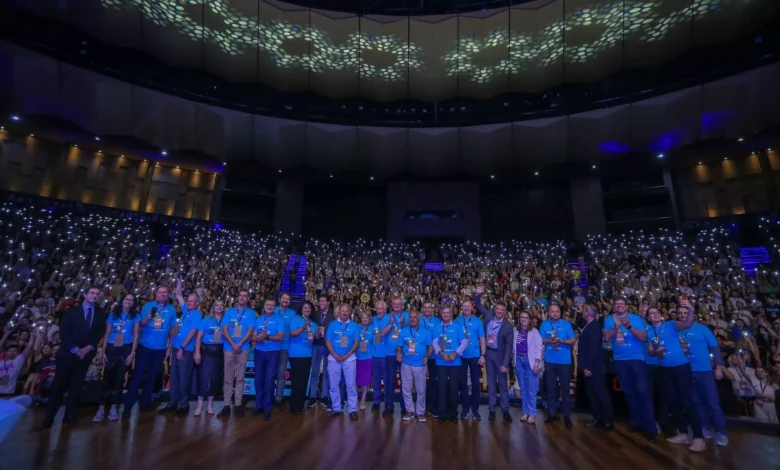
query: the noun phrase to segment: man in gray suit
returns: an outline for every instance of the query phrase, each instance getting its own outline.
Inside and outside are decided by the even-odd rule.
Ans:
[[[513,345],[514,332],[512,324],[505,318],[506,310],[506,305],[500,301],[496,303],[492,311],[482,306],[481,295],[484,291],[484,286],[478,286],[476,290],[475,305],[478,311],[482,314],[485,325],[486,345],[486,361],[489,401],[489,420],[495,420],[496,397],[496,383],[500,393],[500,403],[504,419],[512,423],[512,418],[509,412],[508,375]]]

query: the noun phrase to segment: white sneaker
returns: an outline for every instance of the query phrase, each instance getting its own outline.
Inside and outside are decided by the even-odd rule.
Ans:
[[[108,420],[111,421],[117,421],[119,417],[117,410],[115,407],[112,407],[109,412]]]
[[[99,408],[97,412],[92,421],[95,423],[99,423],[103,421],[104,419],[104,410],[101,408]]]
[[[703,427],[702,432],[704,439],[712,439],[712,434],[710,430],[708,429],[704,429]]]
[[[684,434],[679,434],[675,436],[666,440],[669,442],[675,444],[690,444],[689,439],[688,441],[688,436]]]
[[[716,433],[715,436],[714,440],[717,446],[724,447],[728,445],[728,439],[726,435],[720,433]]]
[[[705,440],[700,438],[695,438],[697,439],[693,439],[693,443],[689,446],[689,450],[693,452],[701,452],[705,450],[706,450],[706,442]]]

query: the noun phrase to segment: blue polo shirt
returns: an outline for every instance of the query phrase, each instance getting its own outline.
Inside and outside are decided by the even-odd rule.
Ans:
[[[431,335],[427,329],[418,326],[418,328],[407,327],[401,330],[398,342],[402,349],[402,363],[414,367],[421,367],[427,362],[426,359],[428,348],[432,343]],[[409,345],[415,343],[415,354],[409,354]]]
[[[326,339],[331,341],[331,344],[335,353],[342,356],[347,354],[354,344],[359,340],[360,334],[360,328],[357,323],[350,321],[343,323],[338,320],[330,323],[326,333]],[[347,336],[347,345],[344,347],[341,346],[341,339],[343,336]]]
[[[393,332],[397,325],[400,335],[400,329],[402,328],[400,324],[400,318],[403,317],[404,319],[404,327],[409,326],[409,312],[404,311],[400,313],[389,313],[386,315],[390,316],[394,325],[390,330],[387,336],[386,348],[385,353],[386,356],[396,356],[395,350],[397,346],[397,341],[392,339]]]
[[[180,325],[178,332],[172,341],[172,348],[181,348],[184,341],[192,330],[198,330],[200,324],[203,318],[201,310],[189,311],[186,305],[182,305],[182,317],[177,320],[177,324]],[[194,336],[183,350],[194,351],[195,349],[196,338]]]
[[[712,362],[710,356],[710,348],[718,346],[717,340],[710,329],[698,323],[694,323],[687,332],[679,332],[679,334],[685,334],[686,340],[689,346],[689,353],[688,358],[693,372],[706,372],[712,370]]]
[[[435,328],[436,327],[441,325],[441,322],[440,318],[433,316],[429,319],[424,316],[425,315],[420,315],[419,320],[419,326],[428,331],[430,337],[432,335]]]
[[[318,327],[317,323],[310,321],[308,330],[301,331],[301,334],[295,337],[291,337],[289,347],[289,357],[312,357],[313,353],[313,342],[308,341],[308,331],[311,331],[314,335]],[[291,320],[289,327],[290,331],[300,329],[305,325],[306,321],[302,316],[297,316]]]
[[[664,345],[666,349],[663,358],[657,358],[660,366],[665,367],[675,367],[684,364],[688,362],[681,346],[675,321],[666,321],[657,327],[651,326],[648,330],[648,343],[652,342],[654,346]]]
[[[224,317],[223,326],[227,326],[232,340],[238,343],[249,330],[249,328],[255,328],[256,313],[252,308],[247,308],[240,310],[236,307],[232,307],[225,312]],[[241,351],[246,351],[250,348],[250,340],[241,345]],[[235,328],[237,325],[241,325],[241,336],[234,336]],[[233,351],[229,342],[224,341],[224,351]]]
[[[461,315],[453,322],[463,330],[465,336],[468,341],[468,346],[461,356],[468,359],[479,358],[481,355],[479,338],[485,338],[485,332],[484,323],[473,315],[471,315],[467,321],[466,317]]]
[[[198,330],[203,332],[202,343],[211,345],[216,344],[223,344],[224,340],[220,338],[220,342],[214,342],[214,333],[217,331],[222,331],[222,327],[225,319],[223,314],[222,319],[218,320],[212,316],[208,316],[203,319],[200,324]]]
[[[613,354],[613,360],[634,360],[645,361],[647,348],[643,341],[638,340],[635,336],[628,331],[627,327],[621,325],[619,331],[624,334],[625,344],[618,344],[617,339],[617,334],[611,339],[611,343]],[[628,313],[629,322],[633,329],[644,330],[645,326],[643,319],[635,314]],[[614,328],[615,322],[612,315],[605,317],[604,326],[605,331]]]
[[[111,328],[107,343],[109,345],[113,345],[117,334],[124,334],[123,343],[125,345],[132,344],[134,339],[134,326],[141,321],[140,315],[129,316],[129,312],[125,312],[117,317],[113,314],[109,315],[106,324],[111,326]]]
[[[258,316],[255,323],[255,333],[258,334],[263,331],[267,332],[269,336],[274,336],[285,330],[285,321],[282,317],[275,314],[269,315],[263,314]],[[281,351],[281,341],[266,340],[264,343],[255,343],[255,350],[263,352]]]
[[[381,332],[391,321],[391,317],[389,314],[385,314],[382,318],[375,316],[372,320],[371,327],[370,344],[372,357],[379,357],[383,358],[387,356],[386,351],[388,341],[393,331],[388,332],[388,334],[383,336]],[[376,335],[380,334],[380,342],[376,344]]]
[[[158,307],[155,315],[160,317],[162,322],[159,328],[155,328],[154,316],[140,331],[139,338],[139,343],[147,348],[157,350],[163,350],[167,348],[170,329],[175,323],[177,319],[176,311],[174,306],[170,304],[160,305],[156,302],[149,302],[141,309],[141,320],[145,320],[154,307]]]
[[[560,319],[556,321],[544,320],[540,326],[539,331],[542,339],[550,339],[556,336],[562,340],[571,339],[575,337],[571,324],[567,321]],[[544,361],[553,364],[572,364],[571,345],[558,343],[558,349],[554,349],[554,344],[544,344]]]
[[[434,328],[434,333],[431,341],[438,339],[439,348],[446,354],[450,354],[456,351],[459,346],[461,341],[465,339],[465,335],[462,328],[457,325],[452,321],[447,327],[443,323],[439,326]],[[459,354],[452,362],[445,362],[438,354],[435,356],[437,366],[461,366],[461,357]]]
[[[370,347],[370,343],[372,339],[372,325],[363,326],[362,324],[358,323],[359,339],[358,347],[355,353],[358,360],[364,360],[372,358],[372,348]],[[364,341],[366,350],[365,352],[361,352]]]
[[[290,308],[283,309],[278,305],[274,310],[274,314],[284,319],[284,328],[285,336],[282,342],[281,346],[281,350],[289,350],[290,339],[289,330],[291,320],[297,316],[296,312]]]

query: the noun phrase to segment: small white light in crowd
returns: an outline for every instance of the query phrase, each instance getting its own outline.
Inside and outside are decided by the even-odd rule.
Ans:
[[[17,121],[21,120],[19,119],[21,118],[17,115],[13,115],[11,116],[12,120]]]
[[[370,180],[373,181],[374,179],[373,175],[372,177],[371,175]]]
[[[225,162],[223,162],[223,166],[227,166],[227,163]]]
[[[31,132],[30,137],[34,137],[34,133],[33,135]]]
[[[167,156],[167,151],[164,150],[161,152],[163,156]]]
[[[592,169],[596,169],[597,167],[598,166],[594,164],[593,166],[592,164]]]
[[[178,166],[176,166],[176,169],[180,169],[180,167]]]
[[[740,142],[743,142],[744,140],[745,139],[741,137],[737,140]]]
[[[702,165],[702,162],[700,161],[699,160],[698,165]]]
[[[278,169],[278,173],[282,173],[282,172],[281,168],[279,171]]]
[[[100,141],[100,137],[97,137],[96,135],[95,139],[96,141]]]
[[[659,159],[663,159],[665,156],[665,154],[661,153],[657,155],[658,160]]]
[[[333,176],[331,173],[330,178],[333,178]]]
[[[490,175],[491,180],[492,179],[495,179],[495,175]]]
[[[535,171],[534,174],[534,176],[539,176],[539,172],[537,171]]]
[[[728,161],[728,157],[724,157],[724,161]]]

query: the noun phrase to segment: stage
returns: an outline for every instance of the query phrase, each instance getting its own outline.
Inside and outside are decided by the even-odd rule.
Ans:
[[[649,444],[642,435],[626,433],[626,423],[619,423],[614,432],[605,435],[585,427],[587,415],[574,415],[575,427],[568,431],[561,422],[545,426],[540,420],[533,427],[520,422],[520,410],[512,407],[513,423],[505,423],[499,413],[495,422],[487,421],[487,406],[481,408],[483,420],[440,424],[430,417],[426,423],[402,422],[397,406],[394,418],[382,418],[378,412],[359,411],[360,420],[352,423],[348,417],[330,418],[321,406],[298,416],[276,409],[269,423],[251,415],[222,421],[205,414],[201,417],[134,413],[131,420],[119,422],[90,423],[95,408],[81,408],[81,423],[75,429],[58,423],[50,430],[40,431],[35,428],[43,416],[42,410],[30,411],[0,449],[0,466],[5,470],[49,469],[176,470],[264,468],[313,470],[330,469],[434,469],[438,470],[523,468],[584,470],[591,469],[757,469],[780,468],[777,435],[747,428],[730,429],[728,448],[716,448],[710,440],[707,451],[693,455],[683,446],[677,446],[658,440],[656,444]]]

